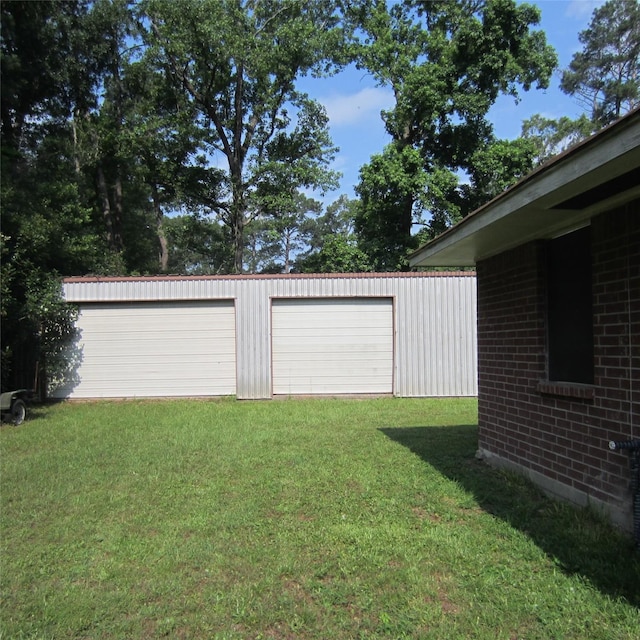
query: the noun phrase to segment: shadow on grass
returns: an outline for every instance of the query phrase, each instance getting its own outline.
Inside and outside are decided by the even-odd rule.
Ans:
[[[389,428],[380,429],[388,438],[408,448],[449,479],[453,480],[473,495],[483,510],[507,522],[530,537],[566,574],[579,574],[604,593],[616,598],[623,598],[635,606],[640,606],[640,553],[635,551],[633,541],[616,530],[598,514],[557,502],[547,497],[526,479],[515,474],[495,469],[475,458],[477,443],[477,425],[458,425],[460,426]]]

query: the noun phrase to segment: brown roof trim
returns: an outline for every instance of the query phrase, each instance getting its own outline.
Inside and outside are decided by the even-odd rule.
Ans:
[[[181,281],[216,280],[263,280],[286,279],[325,279],[402,278],[465,277],[475,277],[475,271],[417,271],[413,272],[352,273],[304,274],[245,274],[223,275],[203,275],[199,276],[179,275],[129,276],[73,276],[64,278],[63,282],[67,284],[80,283],[136,282]]]

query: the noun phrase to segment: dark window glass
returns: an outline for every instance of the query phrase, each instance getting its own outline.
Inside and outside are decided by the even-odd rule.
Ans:
[[[593,384],[593,322],[591,249],[590,228],[587,227],[550,241],[548,249],[548,314],[549,380]]]

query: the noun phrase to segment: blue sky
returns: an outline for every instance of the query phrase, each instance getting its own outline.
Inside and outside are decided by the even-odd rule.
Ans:
[[[325,202],[332,202],[342,193],[354,198],[353,187],[357,184],[360,167],[368,162],[372,155],[380,152],[389,141],[380,117],[380,110],[393,106],[393,98],[390,89],[377,87],[372,77],[351,68],[332,78],[305,80],[299,87],[324,105],[330,118],[330,130],[334,144],[340,148],[332,167],[343,174],[340,189],[325,198]],[[519,136],[522,121],[536,113],[555,118],[565,115],[576,118],[583,111],[574,99],[559,90],[560,74],[558,70],[551,81],[550,87],[545,91],[533,89],[522,93],[519,104],[511,97],[500,98],[489,114],[497,137],[511,139]],[[546,32],[547,40],[556,50],[559,58],[559,70],[566,68],[574,53],[582,49],[577,35],[589,25],[594,8],[603,4],[604,0],[528,0],[541,8],[542,18],[539,28]]]

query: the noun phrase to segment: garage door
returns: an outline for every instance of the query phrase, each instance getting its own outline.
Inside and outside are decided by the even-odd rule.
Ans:
[[[355,299],[314,299],[274,300],[272,307],[272,369],[274,394],[328,394],[393,393],[393,306],[390,298],[359,298]]]
[[[174,303],[123,303],[93,304],[82,306],[77,324],[80,334],[75,353],[78,365],[72,377],[76,380],[54,394],[59,397],[65,396],[78,398],[234,395],[236,386],[235,314],[233,302],[194,301]]]

